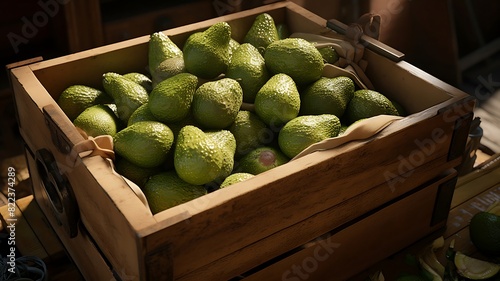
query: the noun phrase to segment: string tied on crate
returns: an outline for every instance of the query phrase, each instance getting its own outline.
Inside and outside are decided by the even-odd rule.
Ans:
[[[107,161],[106,162],[111,170],[112,173],[119,177],[123,178],[127,184],[137,196],[144,205],[149,209],[149,205],[145,196],[140,187],[132,181],[121,175],[116,171],[114,163],[115,157],[114,149],[113,140],[112,136],[108,135],[103,135],[95,137],[89,136],[82,130],[77,127],[77,129],[84,139],[73,146],[72,150],[70,154],[74,157],[73,162],[74,164],[79,158],[82,159],[87,157],[100,156]]]
[[[293,33],[290,37],[302,38],[314,44],[319,49],[327,47],[333,48],[340,57],[335,63],[326,63],[324,69],[324,75],[332,77],[341,75],[349,77],[357,84],[359,88],[375,90],[370,80],[365,73],[368,63],[364,58],[365,43],[361,39],[364,34],[378,40],[380,24],[380,16],[373,14],[365,14],[355,23],[346,26],[345,30],[345,34],[335,33],[328,29],[328,32],[321,34],[305,33],[299,32]]]
[[[359,88],[375,90],[370,80],[365,73],[368,63],[364,58],[364,52],[367,45],[362,39],[362,35],[366,35],[377,40],[379,36],[381,17],[375,14],[368,13],[361,16],[358,21],[345,27],[345,34],[333,33],[328,28],[328,32],[321,35],[309,33],[293,33],[290,37],[295,37],[302,38],[314,44],[318,49],[326,47],[333,47],[339,56],[339,59],[333,64],[325,63],[323,75],[329,77],[334,77],[342,75],[349,77],[356,83]],[[343,135],[325,140],[314,144],[308,147],[292,159],[294,160],[313,152],[333,149],[350,141],[361,140],[366,140],[378,133],[395,121],[402,119],[404,117],[388,115],[378,115],[359,122],[350,127]]]

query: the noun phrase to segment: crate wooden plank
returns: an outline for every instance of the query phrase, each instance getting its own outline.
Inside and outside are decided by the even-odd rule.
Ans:
[[[5,68],[8,70],[21,66],[32,64],[36,62],[39,62],[43,60],[43,57],[39,56],[37,57],[36,57],[25,60],[18,62],[11,63],[6,65]]]
[[[22,137],[27,146],[35,150],[42,148],[48,148],[49,145],[53,146],[51,132],[48,130],[44,115],[41,111],[43,107],[54,104],[54,99],[50,96],[42,85],[38,81],[33,73],[27,65],[10,70],[13,76],[12,81],[12,86],[15,93],[16,105],[19,118],[19,130]],[[71,141],[73,145],[84,139],[72,128],[72,130],[65,130],[66,136]],[[62,165],[69,166],[74,163],[68,163],[69,158],[64,155],[59,156],[55,155],[57,160]],[[70,119],[66,117],[60,108],[58,108],[60,113],[61,118],[66,118],[67,123],[66,127],[71,125]],[[37,95],[29,96],[33,92],[38,93]],[[56,147],[53,147],[54,151],[58,151]]]
[[[238,251],[209,264],[180,279],[183,280],[196,280],[197,277],[204,276],[215,278],[218,273],[220,275],[229,270],[226,265],[231,264],[230,268],[236,268],[243,272],[253,269],[244,266],[243,260],[247,257],[253,257],[255,264],[262,264],[283,253],[277,250],[276,244],[280,244],[285,245],[287,249],[293,249],[302,246],[311,240],[311,237],[318,237],[342,225],[347,224],[358,217],[358,213],[368,213],[372,210],[370,202],[377,203],[388,202],[391,198],[395,198],[404,194],[413,188],[418,187],[418,182],[414,182],[415,185],[411,185],[394,191],[392,195],[389,186],[385,185],[381,185],[362,194],[362,195],[343,201],[342,203],[291,226],[277,233],[263,239],[258,242],[243,248]],[[426,178],[437,168],[431,163],[426,171],[421,171],[413,175],[417,178]],[[262,253],[260,256],[254,253]]]
[[[443,224],[431,226],[430,221],[438,187],[442,183],[456,176],[456,173],[451,173],[431,185],[431,187],[422,189],[392,204],[387,206],[343,229],[333,232],[323,239],[313,241],[303,250],[253,275],[243,280],[294,280],[298,278],[305,278],[309,280],[326,280],[334,275],[336,280],[347,280],[362,270],[385,258],[390,254],[396,252],[402,247],[437,229],[441,228]],[[414,208],[418,208],[421,212],[415,212]]]
[[[436,105],[436,109],[442,108],[444,104],[452,104],[464,98],[464,93],[458,89],[448,84],[444,83],[437,78],[422,70],[415,67],[406,61],[402,61],[395,63],[389,59],[375,54],[369,51],[365,51],[365,57],[370,63],[366,70],[366,74],[370,79],[377,90],[391,98],[397,100],[407,110],[412,113],[427,114],[429,110],[422,111],[422,108],[433,108],[428,105]],[[474,107],[474,102],[463,108],[450,113],[447,117],[453,117],[453,115],[462,115],[467,112],[471,111]],[[427,93],[415,98],[405,93],[416,87],[422,93]],[[390,70],[396,67],[406,70],[402,72],[378,71],[381,69]],[[413,75],[407,75],[409,71]]]
[[[109,168],[107,161],[98,156],[83,159],[83,164],[76,166],[72,183],[77,198],[94,198],[90,200],[79,200],[78,204],[81,211],[81,218],[90,233],[101,233],[93,238],[107,258],[116,266],[116,270],[127,276],[136,276],[137,272],[141,272],[140,268],[145,266],[142,259],[146,253],[141,251],[138,233],[145,227],[155,228],[159,227],[150,212],[143,204],[122,178],[115,175]],[[118,207],[112,202],[120,202]],[[138,276],[144,279],[146,276]]]

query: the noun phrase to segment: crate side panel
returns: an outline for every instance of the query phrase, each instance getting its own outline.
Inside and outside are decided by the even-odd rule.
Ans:
[[[425,236],[443,227],[445,222],[431,227],[430,222],[438,187],[442,183],[457,175],[453,173],[394,203],[359,221],[336,232],[330,233],[310,243],[302,250],[244,279],[249,281],[266,279],[273,280],[291,280],[307,275],[308,279],[315,280],[324,280],[335,276],[335,280],[346,280],[359,272],[362,268],[367,268],[376,262],[385,258]]]
[[[33,151],[43,148],[48,148],[57,151],[56,147],[53,145],[51,133],[49,131],[42,112],[42,107],[53,105],[54,101],[48,94],[33,74],[28,67],[22,67],[11,70],[13,88],[19,127],[23,139]],[[62,117],[67,119],[63,126],[70,129],[67,134],[69,141],[75,143],[83,140],[67,117],[60,111]],[[56,156],[61,163],[66,163],[65,157],[61,157],[61,155],[56,154]]]
[[[457,161],[445,163],[447,157],[441,157],[416,170],[405,175],[395,188],[386,184],[379,185],[355,197],[346,200],[324,211],[318,213],[298,223],[285,228],[278,232],[243,248],[181,277],[182,281],[198,280],[202,276],[207,280],[217,280],[221,276],[227,277],[227,279],[251,270],[255,267],[269,262],[272,258],[287,256],[290,250],[295,250],[313,239],[328,233],[333,229],[339,228],[373,210],[373,206],[382,205],[388,202],[395,201],[406,194],[411,193],[420,186],[430,184],[427,179],[437,177],[443,169],[447,169],[456,165]],[[411,174],[412,178],[405,177]]]
[[[395,63],[384,57],[376,54],[369,50],[365,50],[364,57],[368,62],[366,73],[374,85],[376,90],[402,105],[410,114],[423,111],[451,99],[467,98],[467,94],[459,90],[444,83],[436,78],[413,66],[405,61]]]
[[[438,126],[441,117],[437,116],[407,130],[395,133],[384,138],[365,143],[358,143],[356,149],[339,152],[334,150],[315,153],[274,169],[272,173],[266,173],[230,188],[218,191],[188,203],[160,213],[157,217],[161,223],[160,217],[167,217],[174,213],[184,212],[192,214],[188,220],[171,226],[148,237],[147,245],[148,249],[154,249],[164,243],[173,244],[173,252],[177,262],[176,276],[181,276],[203,263],[190,263],[193,259],[208,263],[248,245],[306,218],[369,190],[379,184],[393,181],[395,177],[411,171],[431,161],[447,154],[452,132],[452,124],[441,124],[442,130],[438,140],[428,148],[421,146],[420,141],[425,138],[432,139],[434,125]],[[222,240],[225,245],[214,252],[213,245],[220,244]],[[240,194],[236,196],[230,196],[233,189]]]
[[[115,181],[104,189],[100,184],[105,181],[97,183],[87,167],[78,162],[79,158],[72,154],[65,154],[59,151],[52,141],[52,135],[45,121],[42,109],[48,106],[54,105],[54,101],[43,88],[34,77],[28,67],[13,69],[13,85],[20,124],[20,133],[30,150],[34,153],[41,149],[47,149],[54,156],[59,173],[64,174],[68,179],[75,194],[81,215],[92,235],[98,240],[102,239],[99,244],[108,257],[121,255],[125,258],[117,260],[116,265],[120,265],[124,268],[130,268],[137,277],[139,273],[139,264],[138,249],[140,245],[136,237],[136,231],[131,224],[141,228],[141,223],[155,223],[154,219],[147,208],[143,206],[131,191],[128,193],[123,191],[124,185],[130,190],[121,177],[109,175],[110,171],[109,165],[99,171],[94,171],[95,175],[99,177],[106,171],[109,178]],[[67,136],[75,136],[71,140],[73,145],[83,140],[74,127],[66,116],[67,121],[59,128]],[[126,240],[125,245],[132,247],[132,251],[118,243],[110,243],[110,241],[117,241],[116,237]],[[56,111],[51,113],[61,116],[66,117],[60,108],[55,107]],[[134,200],[136,207],[131,209],[126,203]],[[117,184],[117,180],[121,180],[121,185]],[[36,173],[36,169],[29,172]]]
[[[96,49],[70,56],[58,58],[51,62],[53,65],[37,69],[33,65],[35,75],[54,99],[56,100],[63,91],[68,87],[72,85],[84,85],[103,90],[102,81],[102,75],[107,72],[115,72],[121,74],[125,74],[131,72],[138,72],[147,74],[147,60],[148,54],[147,52],[148,46],[147,42],[142,44],[130,46],[125,48],[113,50],[103,53],[101,49]]]
[[[113,274],[98,250],[95,244],[93,244],[84,227],[80,226],[76,237],[70,239],[65,231],[63,226],[59,224],[53,213],[54,212],[42,185],[42,181],[37,171],[37,164],[35,159],[29,150],[26,150],[26,157],[32,183],[33,187],[33,195],[38,205],[67,251],[75,262],[84,277],[88,280],[113,280]]]
[[[121,177],[116,176],[104,159],[98,156],[88,158],[84,158],[82,162],[76,166],[69,177],[73,186],[78,202],[82,220],[99,247],[106,257],[111,263],[118,274],[143,280],[144,276],[144,270],[145,254],[142,249],[141,238],[137,236],[137,230],[155,223],[153,217]]]

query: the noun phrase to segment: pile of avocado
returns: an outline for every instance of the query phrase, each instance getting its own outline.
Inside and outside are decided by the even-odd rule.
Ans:
[[[338,57],[334,49],[329,47],[318,49],[313,43],[300,38],[290,38],[285,24],[276,24],[270,14],[264,13],[257,16],[241,42],[232,39],[231,24],[221,21],[203,30],[192,33],[184,43],[178,45],[161,31],[150,35],[147,73],[103,73],[101,90],[82,85],[69,86],[59,97],[58,104],[76,126],[90,136],[111,135],[114,141],[115,163],[118,172],[142,188],[154,213],[188,201],[207,193],[253,177],[287,162],[311,144],[337,136],[351,123],[380,114],[403,115],[401,108],[376,91],[356,88],[354,81],[347,77],[323,77],[324,63],[333,63]]]

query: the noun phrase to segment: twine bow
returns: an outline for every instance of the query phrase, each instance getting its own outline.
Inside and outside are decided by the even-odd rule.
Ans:
[[[378,40],[380,23],[380,16],[372,14],[365,14],[355,23],[348,26],[344,35],[337,33],[328,32],[328,36],[306,33],[293,33],[290,37],[302,38],[314,44],[318,49],[326,47],[333,47],[339,56],[339,60],[333,64],[325,64],[323,72],[323,76],[327,77],[348,76],[362,89],[369,89],[374,90],[374,86],[366,75],[365,72],[368,62],[363,58],[365,47],[360,41],[363,34],[367,35]],[[378,115],[358,122],[354,124],[342,135],[313,144],[305,149],[292,159],[294,160],[314,152],[333,149],[351,141],[368,139],[381,131],[393,122],[402,118],[401,116],[383,115]]]
[[[365,34],[377,39],[379,35],[380,20],[380,16],[372,14],[365,14],[355,23],[349,25],[344,35],[330,32],[328,36],[309,33],[304,33],[298,32],[294,33],[289,37],[301,38],[313,43],[318,49],[326,47],[333,47],[339,56],[339,60],[333,64],[325,63],[324,75],[332,77],[341,75],[349,77],[361,88],[374,90],[374,86],[366,75],[365,72],[368,62],[363,59],[365,47],[360,41],[361,36]]]
[[[73,146],[71,155],[72,155],[76,158],[77,154],[81,158],[96,156],[100,156],[105,159],[107,163],[111,169],[113,174],[123,178],[127,184],[137,196],[144,205],[149,209],[148,201],[145,196],[140,187],[130,180],[116,172],[114,163],[115,157],[113,142],[113,138],[109,135],[103,135],[95,137],[89,136],[82,130],[77,127],[77,129],[84,138],[83,140]]]

